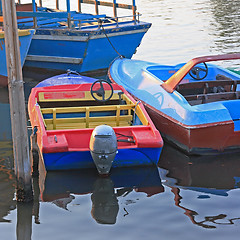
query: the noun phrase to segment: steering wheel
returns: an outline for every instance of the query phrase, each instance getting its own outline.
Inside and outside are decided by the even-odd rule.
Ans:
[[[91,95],[96,101],[102,102],[106,102],[107,101],[112,97],[113,93],[113,88],[112,86],[108,81],[104,80],[98,80],[94,82],[91,86],[91,91],[90,89]],[[108,97],[106,98],[105,99],[106,89],[106,84],[104,89],[104,84],[102,83],[106,83],[109,87],[110,85],[110,91],[111,91]],[[99,89],[98,87],[97,89],[98,85],[100,85]],[[95,89],[97,90],[94,90]]]
[[[193,67],[189,72],[189,74],[193,79],[197,80],[201,80],[205,78],[207,76],[208,72],[208,68],[206,63],[204,62],[203,61],[204,67],[204,68],[197,66]],[[200,76],[200,73],[203,72],[205,73],[201,74],[203,76]]]

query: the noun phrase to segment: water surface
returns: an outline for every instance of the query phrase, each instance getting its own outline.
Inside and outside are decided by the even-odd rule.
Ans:
[[[11,136],[9,121],[9,104],[7,98],[7,90],[1,90],[0,99],[1,122],[0,137],[0,239],[31,239],[35,240],[46,239],[56,240],[75,239],[155,239],[192,239],[238,239],[240,232],[240,209],[239,205],[240,191],[240,154],[232,154],[207,157],[189,157],[171,147],[166,144],[161,155],[158,168],[141,168],[120,170],[114,170],[109,178],[103,179],[99,178],[95,170],[69,172],[71,173],[49,173],[45,178],[41,176],[39,186],[37,179],[34,179],[35,199],[33,204],[17,204],[15,200],[15,184],[12,170],[13,162]],[[137,0],[138,10],[142,15],[140,19],[154,23],[144,38],[134,58],[164,64],[175,64],[187,61],[194,57],[205,55],[240,52],[240,1],[206,0],[181,0]],[[239,62],[232,63],[219,63],[226,67],[239,69]],[[25,84],[26,96],[32,88],[35,83]]]

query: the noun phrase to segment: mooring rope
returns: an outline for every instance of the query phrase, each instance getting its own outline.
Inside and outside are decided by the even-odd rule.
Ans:
[[[99,22],[101,29],[102,27],[103,32],[107,39],[110,44],[116,53],[117,53],[120,58],[124,58],[124,56],[119,53],[110,40],[102,24],[103,21],[100,19],[99,18]]]

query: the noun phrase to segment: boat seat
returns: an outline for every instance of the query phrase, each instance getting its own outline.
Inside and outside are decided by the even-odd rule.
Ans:
[[[210,88],[221,86],[224,87],[230,87],[231,91],[236,91],[237,84],[240,84],[240,80],[214,80],[212,81],[204,81],[194,82],[186,83],[178,85],[177,89],[176,90],[180,92],[183,90],[190,89],[203,89],[206,94]]]
[[[45,108],[41,109],[42,115],[44,120],[45,126],[47,130],[64,129],[91,128],[93,128],[101,124],[107,124],[113,127],[118,126],[128,126],[132,125],[133,117],[132,111],[135,107],[134,103],[127,105],[110,105],[100,106],[78,107],[72,107],[50,108]],[[78,114],[78,117],[75,115]]]
[[[237,85],[240,84],[240,80],[236,80],[226,79],[221,80],[218,78],[220,80],[193,82],[181,84],[177,87],[177,91],[183,95],[188,102],[192,105],[200,104],[203,103],[223,100],[228,99],[238,99],[239,97],[239,93],[237,90]]]
[[[234,91],[236,92],[223,92],[211,93],[201,94],[191,95],[185,96],[185,98],[191,105],[194,105],[203,103],[219,101],[226,100],[239,99],[240,93],[239,91]],[[193,104],[193,101],[199,101],[198,102],[198,103],[196,102]]]

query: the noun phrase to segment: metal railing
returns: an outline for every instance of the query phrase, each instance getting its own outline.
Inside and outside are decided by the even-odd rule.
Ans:
[[[33,19],[34,28],[37,28],[38,24],[37,21],[37,17],[56,18],[66,19],[68,28],[71,28],[72,24],[72,22],[77,21],[82,21],[80,20],[75,20],[72,16],[70,8],[70,0],[66,0],[67,12],[37,12],[36,4],[36,0],[32,0],[32,12],[22,11],[17,11],[17,16],[22,17],[32,17]],[[117,0],[113,0],[113,2],[108,2],[96,0],[78,0],[78,11],[81,12],[81,4],[94,4],[95,6],[95,14],[99,16],[99,11],[98,6],[105,6],[112,7],[113,9],[113,18],[110,18],[116,20],[117,24],[120,17],[117,16],[117,9],[119,8],[132,10],[133,14],[131,16],[132,17],[134,22],[139,21],[139,13],[136,13],[136,7],[135,0],[132,0],[132,5],[124,4],[117,3]],[[56,9],[59,9],[59,0],[56,0]],[[42,7],[42,0],[39,0],[39,6]],[[20,3],[20,0],[18,0],[18,3]],[[95,20],[93,21],[97,21],[99,20]]]

